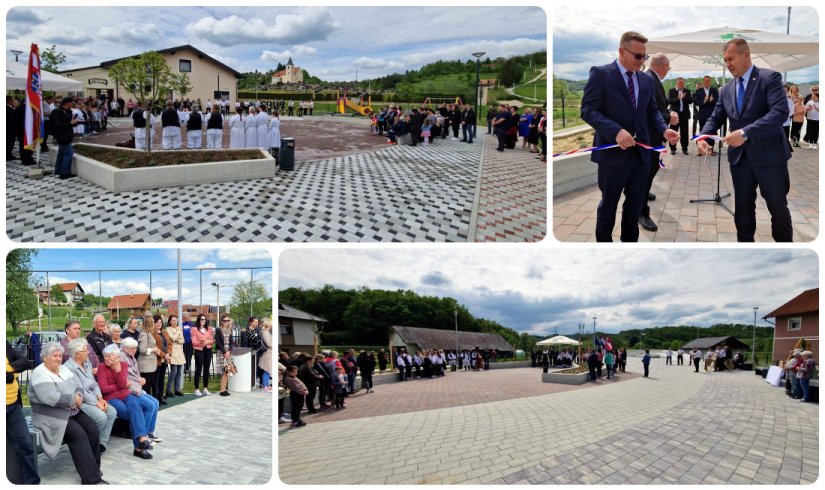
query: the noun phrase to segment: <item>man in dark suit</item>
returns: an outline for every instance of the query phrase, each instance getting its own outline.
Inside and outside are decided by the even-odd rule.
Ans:
[[[659,52],[651,57],[650,68],[644,73],[653,81],[654,91],[654,99],[658,110],[661,114],[664,121],[673,129],[679,122],[677,114],[668,110],[668,104],[662,81],[670,70],[669,60],[665,54]],[[646,230],[656,232],[658,228],[654,221],[650,218],[650,208],[647,202],[655,199],[655,195],[650,193],[652,187],[652,183],[660,168],[659,161],[661,157],[661,153],[649,151],[650,164],[646,188],[644,194],[645,198],[638,223]],[[664,136],[659,136],[651,127],[651,137],[653,141],[653,146],[660,146],[664,140]]]
[[[618,144],[618,148],[591,152],[591,160],[598,164],[598,183],[602,196],[598,207],[596,227],[596,240],[602,242],[611,242],[619,199],[625,194],[620,238],[624,242],[638,242],[639,230],[639,219],[644,199],[650,159],[649,151],[636,145],[636,141],[652,146],[660,137],[675,142],[679,134],[668,128],[655,104],[653,83],[650,78],[640,73],[642,65],[648,58],[646,51],[647,37],[635,32],[626,32],[621,36],[618,59],[608,65],[592,67],[581,103],[581,118],[595,129],[594,146]]]
[[[676,81],[676,87],[671,89],[668,94],[668,102],[670,105],[670,110],[678,115],[678,123],[675,125],[671,125],[671,129],[677,130],[680,135],[680,141],[683,154],[688,155],[689,138],[688,127],[691,111],[690,107],[693,102],[692,96],[690,90],[685,88],[685,82],[684,78],[680,77]],[[670,145],[671,154],[676,154],[676,145]]]
[[[698,118],[700,131],[705,127],[705,123],[712,114],[719,98],[718,90],[711,86],[711,76],[703,76],[702,87],[697,89],[694,93],[694,103],[698,110]],[[711,155],[715,155],[714,147],[715,141],[711,146]]]
[[[729,121],[731,132],[722,140],[729,145],[728,154],[735,197],[735,221],[738,242],[753,242],[756,229],[755,212],[757,185],[771,215],[772,235],[776,242],[791,242],[793,237],[791,218],[787,205],[787,196],[790,186],[788,161],[791,156],[790,147],[782,126],[783,122],[788,119],[789,113],[781,74],[770,70],[753,66],[747,41],[741,39],[733,39],[725,44],[723,59],[733,79],[721,89],[720,102],[702,129],[702,134],[713,134],[725,121]],[[699,153],[708,154],[712,148],[704,141],[698,141]]]

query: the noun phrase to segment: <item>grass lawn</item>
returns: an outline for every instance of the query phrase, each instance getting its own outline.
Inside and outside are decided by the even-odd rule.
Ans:
[[[543,100],[547,100],[547,82],[546,78],[530,84],[517,87],[514,91],[517,94],[521,96],[535,98]]]

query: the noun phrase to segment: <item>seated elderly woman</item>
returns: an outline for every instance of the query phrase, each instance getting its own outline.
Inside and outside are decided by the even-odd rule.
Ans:
[[[81,484],[106,484],[100,471],[100,452],[99,433],[94,421],[81,409],[83,402],[82,391],[70,370],[62,364],[63,347],[57,342],[47,342],[42,348],[43,363],[34,369],[29,382],[28,395],[32,410],[32,425],[41,435],[43,452],[50,458],[55,458],[63,442],[68,445],[74,465],[81,478]]]
[[[109,332],[112,338],[113,343],[120,346],[121,342],[121,338],[122,330],[120,326],[116,324],[112,324],[109,329]]]
[[[152,446],[152,440],[161,441],[153,436],[159,405],[157,401],[143,391],[142,387],[145,382],[142,378],[135,378],[133,373],[137,374],[137,365],[133,355],[137,349],[137,341],[132,338],[122,339],[123,352],[114,343],[103,349],[104,363],[100,365],[98,373],[98,381],[104,397],[115,409],[119,418],[129,420],[134,446],[133,455],[145,459],[152,459],[152,455],[148,451]]]
[[[100,452],[105,452],[117,413],[114,407],[108,404],[104,399],[99,386],[94,376],[86,339],[78,338],[68,343],[69,359],[63,364],[75,376],[83,398],[83,403],[80,408],[94,421],[98,428],[101,447]]]

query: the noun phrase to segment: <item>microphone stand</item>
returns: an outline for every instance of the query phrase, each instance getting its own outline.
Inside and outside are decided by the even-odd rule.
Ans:
[[[689,203],[713,202],[717,205],[722,207],[732,215],[734,215],[733,211],[727,207],[723,200],[731,196],[731,192],[724,195],[725,196],[720,195],[721,173],[721,169],[722,149],[723,145],[722,141],[719,141],[720,150],[717,155],[717,186],[715,194],[712,198],[691,199]],[[726,125],[723,125],[721,129],[722,138],[726,135]],[[703,163],[707,161],[709,155],[705,155]]]

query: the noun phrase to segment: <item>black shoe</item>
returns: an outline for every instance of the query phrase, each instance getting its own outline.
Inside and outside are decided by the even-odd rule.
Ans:
[[[159,404],[164,406],[168,405],[164,397],[159,400]]]
[[[319,413],[319,410],[312,410],[307,412],[310,414],[314,414]]]
[[[133,455],[140,458],[145,460],[152,459],[153,459],[153,456],[145,449],[134,449],[133,451]]]
[[[99,445],[99,450],[100,454],[104,453],[106,450],[106,446],[102,445]]]
[[[181,392],[177,391],[175,391],[175,396],[181,397],[185,395]]]
[[[648,201],[655,201],[656,199],[656,195],[652,193],[648,193],[647,198]]]
[[[165,396],[165,398],[174,398],[175,396],[175,395],[170,393],[166,393]]]
[[[62,180],[70,179],[78,176],[71,174],[65,174],[63,175],[59,175],[59,178]]]
[[[639,223],[645,230],[654,232],[658,230],[657,225],[653,222],[651,218],[647,216],[641,216],[639,219]]]
[[[150,434],[147,434],[147,437],[155,443],[159,443],[162,442],[162,439],[156,436],[152,433],[148,433]]]
[[[675,155],[676,153],[676,151],[675,150],[671,150],[671,155]]]
[[[689,153],[687,149],[683,149],[682,152],[685,155],[689,155]]]
[[[139,447],[135,450],[150,450],[154,448],[150,439],[146,440],[141,442],[139,442]]]
[[[230,396],[230,393],[227,391],[222,391],[218,394],[220,394],[220,396]]]

